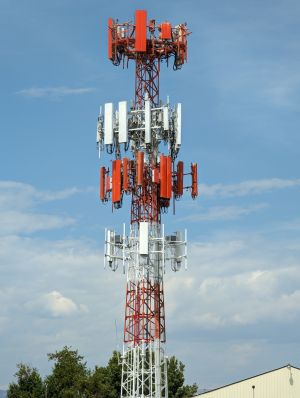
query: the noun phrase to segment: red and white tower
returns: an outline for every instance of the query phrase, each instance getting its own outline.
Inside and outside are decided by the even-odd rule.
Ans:
[[[116,110],[113,103],[106,103],[98,118],[97,131],[97,141],[99,152],[104,151],[113,157],[110,168],[102,166],[100,170],[100,198],[103,203],[111,200],[113,210],[121,208],[125,195],[131,195],[130,227],[127,235],[124,223],[122,234],[118,234],[112,230],[105,230],[105,262],[114,272],[121,263],[127,276],[122,363],[122,378],[121,397],[127,398],[148,397],[162,398],[168,396],[166,359],[164,347],[166,339],[163,276],[168,263],[174,272],[179,270],[182,264],[186,265],[186,234],[178,231],[170,235],[165,235],[161,214],[167,211],[172,201],[178,200],[186,189],[190,191],[193,199],[198,195],[197,176],[197,165],[193,162],[185,174],[183,161],[176,161],[181,145],[181,104],[172,107],[168,101],[164,105],[159,96],[159,78],[161,63],[172,64],[174,70],[180,69],[187,59],[187,40],[189,33],[185,23],[173,27],[169,22],[158,23],[154,20],[147,21],[147,11],[137,10],[134,22],[121,23],[117,20],[108,19],[108,56],[114,65],[128,66],[129,60],[135,61],[135,101],[129,106],[127,101],[119,102]],[[184,180],[188,175],[189,183],[185,185]]]

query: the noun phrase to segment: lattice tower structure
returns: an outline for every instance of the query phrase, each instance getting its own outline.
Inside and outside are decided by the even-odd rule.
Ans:
[[[186,24],[180,24],[174,27],[168,22],[157,24],[155,20],[147,21],[147,11],[137,9],[134,22],[121,23],[110,18],[108,22],[108,57],[114,65],[128,66],[130,60],[135,61],[135,99],[130,107],[127,101],[120,101],[116,110],[113,103],[105,103],[103,113],[101,106],[97,124],[97,142],[99,153],[105,152],[113,157],[111,168],[100,167],[100,200],[104,203],[111,201],[113,211],[122,207],[123,201],[126,195],[131,195],[131,204],[130,227],[127,235],[124,223],[122,234],[118,234],[113,230],[105,229],[105,248],[104,263],[115,271],[121,263],[127,278],[122,361],[121,397],[132,398],[145,397],[168,398],[167,367],[165,351],[166,333],[163,277],[168,263],[174,272],[187,264],[186,233],[178,231],[166,236],[160,215],[168,210],[172,202],[175,210],[175,200],[180,199],[186,189],[191,192],[193,200],[198,194],[197,163],[192,163],[188,172],[184,173],[184,165],[182,161],[175,162],[181,146],[181,104],[172,107],[168,101],[164,105],[159,97],[159,76],[161,63],[166,62],[168,66],[173,61],[173,70],[180,69],[187,59],[187,40],[189,33]],[[185,184],[187,177],[189,182]]]

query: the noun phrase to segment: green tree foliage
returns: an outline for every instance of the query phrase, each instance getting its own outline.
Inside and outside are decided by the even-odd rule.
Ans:
[[[54,362],[51,374],[43,382],[36,369],[23,364],[18,364],[18,370],[16,374],[17,382],[10,384],[7,398],[115,398],[119,398],[121,390],[121,379],[122,367],[120,363],[120,353],[114,351],[106,367],[100,367],[96,366],[92,372],[88,369],[84,360],[83,356],[79,355],[77,350],[73,350],[66,346],[61,350],[48,355],[48,359]],[[184,364],[178,360],[174,356],[169,359],[167,364],[168,372],[168,382],[169,398],[189,398],[196,394],[197,390],[197,385],[184,385]]]
[[[89,378],[88,385],[89,397],[94,398],[111,398],[113,397],[111,388],[110,387],[109,382],[109,378],[108,373],[106,367],[98,367],[96,366],[94,370],[91,374]]]
[[[55,362],[51,374],[46,378],[45,382],[47,393],[47,398],[66,398],[87,397],[89,396],[88,387],[88,380],[90,376],[90,372],[87,368],[82,356],[79,355],[77,350],[73,350],[69,347],[65,346],[62,350],[48,355],[48,359]]]
[[[10,383],[7,394],[7,398],[44,398],[44,391],[43,382],[41,377],[36,369],[31,367],[28,365],[20,363],[17,366],[18,369],[15,375],[17,379],[16,383]]]
[[[98,367],[96,366],[94,370],[91,374],[89,380],[89,392],[91,398],[120,398],[121,383],[121,379],[122,367],[119,360],[120,354],[116,351],[114,351],[112,356],[109,361],[107,367]]]
[[[191,397],[197,393],[198,386],[194,383],[193,385],[184,385],[185,378],[184,377],[184,371],[185,365],[173,356],[168,359],[167,365],[168,383],[168,394],[169,398],[187,398]]]
[[[113,354],[108,363],[107,368],[109,378],[109,382],[113,391],[113,398],[118,398],[120,397],[121,385],[122,367],[120,361],[120,353],[114,350]]]

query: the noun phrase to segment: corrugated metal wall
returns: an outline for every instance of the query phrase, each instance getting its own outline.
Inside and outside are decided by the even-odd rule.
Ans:
[[[280,369],[233,384],[198,396],[198,398],[300,398],[300,370],[292,367],[285,367]],[[253,390],[252,386],[256,386]]]

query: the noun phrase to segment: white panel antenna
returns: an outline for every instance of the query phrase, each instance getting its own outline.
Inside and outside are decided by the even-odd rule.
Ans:
[[[106,236],[106,240],[105,255],[107,258],[108,263],[112,263],[113,262],[114,252],[114,240],[115,232],[112,230],[107,229],[105,232]]]
[[[168,106],[164,106],[163,109],[163,127],[165,131],[169,130],[169,108]]]
[[[96,141],[99,144],[101,141],[101,135],[102,125],[100,117],[99,116],[97,123]]]
[[[185,245],[182,232],[181,231],[177,231],[176,234],[176,239],[177,243],[175,246],[175,257],[177,262],[181,262],[184,256],[185,252]]]
[[[181,129],[182,119],[181,115],[182,111],[181,107],[181,103],[179,103],[177,104],[176,113],[176,122],[175,126],[176,142],[176,149],[180,148],[181,144]]]
[[[148,222],[140,222],[139,234],[140,250],[140,254],[143,255],[148,255],[148,241],[149,237],[148,232],[149,226]]]
[[[147,98],[145,101],[145,143],[151,143],[151,105],[149,100]]]
[[[102,136],[101,138],[102,127],[103,129],[102,122],[103,121],[102,114],[102,108],[100,105],[99,115],[97,121],[97,127],[96,140],[97,144],[100,144],[101,140]]]
[[[119,110],[118,114],[119,122],[119,143],[127,143],[128,139],[128,122],[127,105],[127,101],[122,101],[120,102],[119,103]]]
[[[113,103],[107,103],[105,104],[104,115],[104,144],[107,145],[112,145],[113,143]]]

